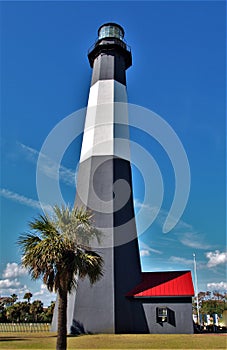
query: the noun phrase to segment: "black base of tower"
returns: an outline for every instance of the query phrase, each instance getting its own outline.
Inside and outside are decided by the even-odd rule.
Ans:
[[[141,332],[148,332],[145,316],[143,309],[140,304],[132,304],[125,294],[141,281],[141,270],[133,203],[132,193],[129,193],[129,197],[125,205],[119,210],[114,211],[118,204],[118,196],[122,197],[124,190],[124,185],[131,189],[132,185],[130,162],[111,156],[95,156],[86,160],[80,164],[77,186],[80,190],[76,197],[76,206],[84,206],[89,209],[93,207],[93,188],[96,195],[104,201],[113,201],[113,209],[112,213],[103,213],[100,208],[99,212],[93,210],[95,221],[95,225],[103,232],[102,241],[102,246],[109,246],[104,248],[96,247],[96,251],[104,257],[104,275],[102,279],[94,285],[90,286],[89,280],[79,281],[75,297],[74,303],[70,302],[69,309],[74,308],[73,313],[73,318],[68,320],[68,328],[71,332],[106,333],[134,333],[136,329]],[[121,185],[121,193],[117,191],[114,195],[114,183],[119,180],[123,180],[126,182]],[[85,204],[81,199],[79,194],[83,191],[82,197],[87,199]],[[105,228],[109,228],[108,237],[105,234]],[[89,184],[89,188],[83,188],[84,184]]]

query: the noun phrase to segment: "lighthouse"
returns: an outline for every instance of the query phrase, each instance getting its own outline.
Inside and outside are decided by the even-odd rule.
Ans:
[[[132,58],[130,49],[124,41],[124,30],[120,25],[113,23],[106,23],[98,29],[98,38],[93,47],[89,50],[88,57],[90,65],[93,70],[87,108],[76,189],[77,190],[75,205],[91,209],[94,215],[95,225],[102,233],[101,238],[101,244],[96,244],[95,249],[104,258],[104,275],[100,281],[91,287],[88,280],[78,282],[78,286],[74,294],[69,296],[68,319],[68,330],[77,332],[81,328],[87,332],[97,333],[131,333],[133,329],[133,314],[138,311],[133,309],[125,294],[141,281],[141,270],[138,245],[133,203],[131,165],[129,161],[118,155],[125,152],[127,159],[129,155],[129,137],[127,107],[126,70],[132,65]],[[123,152],[120,152],[122,138],[124,141]]]
[[[98,29],[98,37],[95,43],[88,52],[88,58],[92,71],[91,83],[86,113],[80,159],[77,178],[75,206],[84,207],[93,212],[96,227],[101,233],[101,241],[92,241],[90,246],[104,258],[103,278],[92,286],[88,279],[78,279],[77,288],[69,294],[67,316],[67,331],[72,334],[93,333],[193,333],[192,312],[192,298],[194,290],[190,271],[142,272],[141,268],[133,201],[132,175],[130,161],[130,151],[126,77],[126,71],[132,64],[132,58],[131,51],[124,40],[124,30],[118,23],[105,23]],[[56,330],[57,312],[56,308],[52,324],[52,330]]]

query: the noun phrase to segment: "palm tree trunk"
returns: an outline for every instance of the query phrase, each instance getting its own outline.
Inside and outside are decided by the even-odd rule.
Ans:
[[[59,290],[58,309],[58,326],[57,337],[56,350],[66,350],[67,348],[67,291],[65,291]]]

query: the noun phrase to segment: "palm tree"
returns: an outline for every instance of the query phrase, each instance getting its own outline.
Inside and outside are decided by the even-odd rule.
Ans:
[[[71,210],[67,207],[62,207],[54,206],[52,218],[46,214],[40,216],[29,223],[30,228],[29,232],[20,236],[18,242],[23,254],[22,265],[29,270],[32,279],[42,278],[49,291],[54,291],[58,293],[58,329],[56,350],[65,350],[67,347],[67,331],[66,327],[67,321],[67,295],[76,285],[78,277],[84,279],[87,275],[92,285],[102,277],[103,261],[101,256],[89,248],[89,243],[91,239],[96,239],[100,242],[100,232],[96,230],[93,224],[93,215],[84,209],[74,208]]]
[[[17,301],[18,297],[14,292],[11,296],[12,303],[15,303]]]
[[[21,320],[21,303],[19,302],[16,303],[8,307],[6,311],[6,315],[8,320],[12,322],[20,322]]]
[[[43,303],[39,300],[35,300],[30,306],[30,312],[32,315],[34,322],[38,322],[38,321],[40,317],[40,315],[43,311]]]
[[[28,302],[29,303],[33,295],[31,294],[33,293],[27,292],[26,292],[23,298],[24,300],[25,298]]]

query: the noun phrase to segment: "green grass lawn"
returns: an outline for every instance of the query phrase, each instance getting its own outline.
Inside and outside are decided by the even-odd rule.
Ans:
[[[148,334],[142,335],[101,335],[86,335],[78,337],[68,337],[68,350],[93,349],[134,349],[138,350],[143,349],[227,349],[227,334],[209,334],[177,335],[152,335]],[[28,333],[0,333],[0,349],[21,350],[34,349],[32,350],[44,349],[46,350],[51,349],[55,350],[56,335],[48,333],[38,333],[34,334]]]

